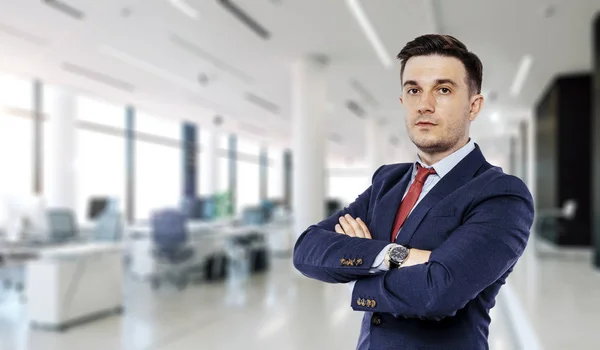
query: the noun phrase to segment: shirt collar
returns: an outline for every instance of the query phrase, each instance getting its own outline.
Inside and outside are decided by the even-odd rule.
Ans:
[[[475,149],[475,145],[474,141],[470,138],[468,143],[464,146],[448,156],[439,161],[431,166],[425,165],[421,160],[419,156],[417,156],[417,161],[422,167],[427,168],[433,168],[438,176],[442,178],[447,174],[463,159],[472,151]],[[413,175],[416,171],[416,165],[413,168]]]

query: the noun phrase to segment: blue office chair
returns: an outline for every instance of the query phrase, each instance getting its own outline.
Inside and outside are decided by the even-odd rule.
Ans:
[[[151,217],[151,221],[152,237],[154,245],[153,255],[159,264],[158,271],[152,279],[152,286],[155,290],[160,286],[162,278],[172,283],[179,289],[183,289],[188,283],[194,252],[188,245],[188,234],[186,224],[186,216],[178,210],[172,209],[165,209],[154,212]],[[166,271],[160,271],[164,267]]]

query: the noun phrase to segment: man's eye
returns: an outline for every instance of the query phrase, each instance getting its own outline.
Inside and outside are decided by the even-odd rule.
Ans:
[[[441,92],[444,94],[446,94],[450,93],[450,89],[446,88],[441,88],[440,91]]]
[[[410,89],[408,91],[409,94],[414,94],[418,93],[418,89],[414,88]]]

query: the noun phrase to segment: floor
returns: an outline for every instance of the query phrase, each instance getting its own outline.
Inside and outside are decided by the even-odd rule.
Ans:
[[[540,241],[529,251],[529,256],[522,261],[511,278],[510,282],[521,303],[524,307],[525,315],[529,320],[544,350],[561,350],[565,349],[592,350],[600,349],[600,271],[592,267],[592,249],[571,249],[557,248]]]
[[[162,288],[154,293],[146,283],[128,281],[125,314],[100,320],[60,333],[30,330],[27,324],[26,308],[13,296],[7,295],[0,303],[0,350],[64,350],[77,349],[96,350],[117,349],[138,350],[229,349],[241,348],[245,350],[294,349],[355,349],[361,314],[351,310],[349,306],[350,295],[346,285],[329,285],[310,280],[296,273],[289,259],[277,259],[268,273],[256,276],[243,283],[221,283],[194,285],[181,292],[169,287]],[[516,350],[510,330],[500,304],[491,311],[493,318],[490,341],[493,350]]]

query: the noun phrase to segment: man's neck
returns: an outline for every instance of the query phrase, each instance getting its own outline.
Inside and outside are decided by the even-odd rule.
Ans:
[[[452,154],[466,145],[467,145],[470,140],[470,137],[465,140],[458,143],[450,149],[443,152],[434,153],[430,153],[424,152],[419,149],[418,151],[418,155],[421,161],[427,166],[431,166],[435,164],[448,156]]]

